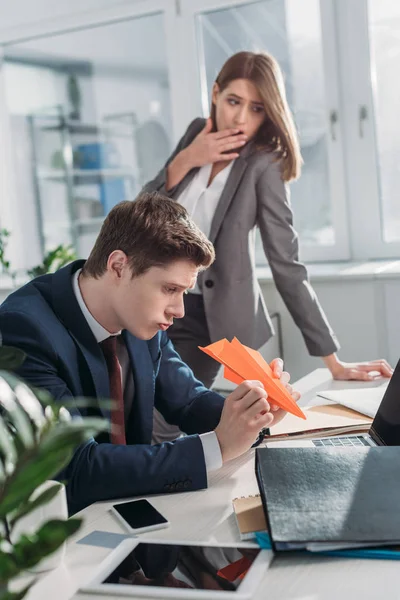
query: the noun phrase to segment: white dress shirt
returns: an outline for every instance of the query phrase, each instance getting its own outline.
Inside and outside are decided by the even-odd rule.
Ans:
[[[232,161],[215,176],[210,185],[208,185],[213,164],[208,164],[201,167],[187,187],[186,187],[176,200],[185,207],[192,219],[203,233],[209,238],[212,221],[223,190],[233,165],[234,161]],[[188,290],[192,293],[201,294],[200,287],[196,284],[195,288]]]
[[[79,285],[79,276],[81,269],[74,273],[72,281],[74,293],[80,308],[97,342],[100,343],[112,335],[116,335],[120,336],[117,340],[117,356],[121,366],[122,378],[122,386],[124,398],[125,416],[126,421],[128,417],[132,406],[134,393],[134,383],[133,374],[130,365],[130,361],[127,349],[123,339],[120,335],[121,331],[111,335],[92,315],[86,305],[82,296]],[[199,435],[203,448],[206,468],[207,472],[218,469],[222,466],[222,456],[218,440],[214,431]]]

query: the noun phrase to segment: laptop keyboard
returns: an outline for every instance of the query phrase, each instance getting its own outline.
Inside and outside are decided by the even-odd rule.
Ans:
[[[363,436],[359,436],[349,437],[344,436],[342,437],[337,437],[317,439],[312,440],[313,444],[317,447],[347,446],[370,446],[367,440]]]

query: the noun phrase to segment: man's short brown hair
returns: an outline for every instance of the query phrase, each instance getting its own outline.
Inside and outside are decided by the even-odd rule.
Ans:
[[[124,201],[115,206],[107,216],[88,259],[83,267],[83,274],[97,278],[105,273],[109,255],[116,250],[121,250],[127,255],[133,276],[139,276],[154,266],[165,266],[174,261],[185,259],[203,269],[208,267],[214,261],[215,255],[213,245],[190,218],[185,208],[178,203],[157,192],[140,194],[135,201]]]

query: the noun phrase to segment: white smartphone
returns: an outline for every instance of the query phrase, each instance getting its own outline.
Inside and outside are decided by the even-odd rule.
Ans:
[[[162,514],[158,512],[150,502],[144,499],[117,504],[112,506],[111,510],[128,531],[133,534],[157,530],[169,526],[169,522]]]

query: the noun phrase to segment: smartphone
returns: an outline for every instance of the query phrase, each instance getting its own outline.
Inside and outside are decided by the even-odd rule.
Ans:
[[[161,529],[169,526],[168,520],[156,510],[150,502],[144,499],[113,505],[111,510],[128,531],[135,534],[145,532]]]

